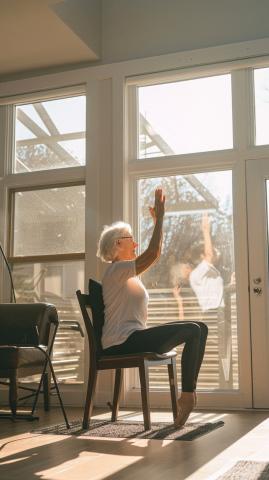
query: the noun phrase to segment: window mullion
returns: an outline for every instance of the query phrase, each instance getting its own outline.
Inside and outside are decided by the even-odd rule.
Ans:
[[[234,146],[236,150],[243,152],[249,149],[249,147],[254,145],[254,135],[255,137],[254,128],[255,117],[254,108],[253,83],[253,73],[252,69],[243,69],[232,72],[232,92],[233,116]]]

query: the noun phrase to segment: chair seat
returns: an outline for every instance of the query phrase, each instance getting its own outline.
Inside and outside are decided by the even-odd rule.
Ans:
[[[144,358],[148,360],[162,360],[164,359],[173,357],[177,355],[177,354],[176,350],[172,350],[169,352],[167,352],[163,354],[159,354],[155,352],[148,352],[136,353],[120,355],[103,355],[98,359],[101,360],[117,359],[122,360],[125,358],[127,359],[136,358]]]
[[[168,364],[172,358],[176,357],[177,353],[174,349],[171,351],[163,354],[159,354],[154,352],[146,352],[134,354],[118,355],[110,355],[98,357],[97,364],[98,369],[114,368],[111,366],[114,365],[116,369],[120,364],[124,368],[130,368],[141,365],[144,361],[158,363],[156,362],[166,363],[165,361],[166,359]]]
[[[44,363],[44,355],[39,349],[32,347],[7,346],[0,346],[0,372],[2,372],[7,369],[7,370],[18,369],[22,367],[26,367],[42,366]],[[46,350],[46,348],[42,346],[43,349]]]

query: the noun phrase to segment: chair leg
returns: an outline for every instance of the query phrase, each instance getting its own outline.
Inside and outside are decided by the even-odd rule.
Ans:
[[[123,376],[123,369],[116,369],[115,378],[114,394],[113,399],[112,414],[111,421],[114,422],[118,419],[117,418],[119,407],[120,396],[122,384]]]
[[[59,389],[57,381],[53,367],[51,360],[48,354],[41,347],[37,346],[35,348],[41,351],[43,354],[45,358],[44,368],[41,377],[38,388],[36,392],[35,400],[32,409],[32,413],[33,415],[36,406],[41,387],[44,379],[44,375],[46,371],[48,364],[51,373],[56,391],[60,405],[64,418],[66,425],[68,429],[70,428],[62,400]]]
[[[43,391],[44,409],[45,411],[49,411],[50,409],[50,397],[51,379],[51,373],[47,371],[48,372],[45,372],[43,380]]]
[[[88,383],[87,388],[87,392],[86,401],[84,409],[83,423],[82,425],[83,429],[87,429],[89,426],[90,421],[93,407],[94,397],[97,379],[97,370],[91,367],[89,373]]]
[[[175,420],[177,416],[178,412],[178,405],[177,401],[178,395],[177,382],[176,361],[175,357],[171,359],[172,363],[168,364],[169,384],[170,385],[171,401],[172,405],[173,419]]]
[[[17,406],[17,375],[15,371],[9,378],[9,403],[11,411],[13,416],[16,416]]]
[[[34,401],[32,407],[31,415],[33,415],[35,411],[37,404],[38,400],[42,385],[43,385],[43,389],[45,389],[45,385],[44,383],[45,379],[45,375],[47,368],[48,360],[45,352],[43,352],[45,356],[46,357],[44,366],[43,371],[41,375],[38,387],[36,390],[35,395]]]
[[[143,411],[144,423],[145,430],[149,430],[151,427],[150,413],[149,404],[149,385],[148,370],[148,366],[144,363],[139,368],[139,372],[141,389],[142,407]]]
[[[65,421],[67,428],[69,429],[70,427],[66,414],[62,400],[59,389],[56,377],[54,371],[52,363],[50,358],[48,356],[47,358],[52,376],[55,387],[59,401],[60,405]]]

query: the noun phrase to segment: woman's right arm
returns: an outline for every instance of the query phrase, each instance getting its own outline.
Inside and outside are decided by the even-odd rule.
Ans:
[[[155,203],[154,208],[150,207],[150,212],[152,216],[155,223],[153,233],[148,247],[142,254],[137,257],[135,261],[136,273],[138,275],[148,269],[152,264],[156,262],[159,257],[161,253],[162,239],[162,232],[164,212],[165,198],[163,194],[162,189],[156,189],[155,194]]]
[[[174,287],[173,292],[175,298],[177,302],[178,307],[179,321],[184,321],[184,312],[183,299],[181,295],[181,287],[178,285]]]

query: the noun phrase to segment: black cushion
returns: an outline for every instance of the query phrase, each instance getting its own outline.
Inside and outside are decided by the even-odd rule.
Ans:
[[[98,353],[102,351],[101,339],[102,335],[102,331],[104,323],[104,309],[105,307],[103,299],[102,288],[102,284],[92,279],[89,279],[89,297],[90,305],[92,310],[93,324],[96,340]]]
[[[22,345],[26,346],[43,344],[47,346],[49,338],[50,324],[53,323],[57,324],[58,320],[57,311],[53,305],[42,303],[37,303],[35,304],[0,304],[0,345]]]

